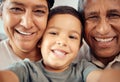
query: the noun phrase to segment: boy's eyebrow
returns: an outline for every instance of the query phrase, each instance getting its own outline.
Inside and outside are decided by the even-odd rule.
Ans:
[[[75,31],[73,30],[72,32],[80,36],[81,36],[81,33],[77,31]]]
[[[54,26],[49,26],[51,27],[46,29],[60,29]],[[77,31],[73,30],[71,31],[79,35],[81,35],[81,33]]]

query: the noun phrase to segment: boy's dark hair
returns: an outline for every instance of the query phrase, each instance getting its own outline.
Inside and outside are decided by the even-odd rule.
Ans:
[[[78,11],[72,7],[68,6],[58,6],[54,8],[50,11],[49,15],[48,20],[52,18],[54,15],[59,14],[69,14],[74,16],[80,20],[81,22],[81,17]]]
[[[70,6],[58,6],[54,8],[50,12],[48,17],[48,22],[54,16],[58,14],[69,14],[75,17],[78,19],[79,19],[82,25],[82,19],[80,13],[75,9],[73,7],[70,7]],[[83,33],[80,35],[83,36]],[[83,27],[81,28],[83,30]],[[72,20],[71,20],[72,21]],[[83,32],[83,31],[82,31]],[[81,40],[82,40],[82,39]],[[82,42],[82,41],[81,42]]]

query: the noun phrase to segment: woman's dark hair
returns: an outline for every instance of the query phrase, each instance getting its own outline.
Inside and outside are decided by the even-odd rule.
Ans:
[[[82,19],[80,13],[75,9],[73,7],[70,7],[70,6],[58,6],[54,8],[50,12],[48,17],[48,22],[54,16],[58,14],[69,14],[75,17],[78,19],[79,19],[82,25]],[[83,33],[80,35],[83,36]],[[81,28],[83,30],[83,27]],[[71,20],[72,21],[72,20]],[[83,31],[82,31],[83,32]],[[82,40],[82,39],[81,40]],[[81,42],[82,42],[82,41]]]
[[[51,8],[52,8],[54,4],[54,0],[47,0],[49,11],[50,9]]]
[[[51,8],[52,8],[54,4],[54,0],[46,0],[48,5],[49,11],[50,9]],[[0,0],[0,4],[1,3],[6,0]]]

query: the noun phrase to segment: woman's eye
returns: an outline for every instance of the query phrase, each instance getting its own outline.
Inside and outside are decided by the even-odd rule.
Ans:
[[[39,13],[45,13],[45,11],[43,10],[37,10],[34,12]]]
[[[34,11],[36,15],[41,16],[45,14],[46,12],[43,10],[36,10]]]
[[[16,7],[14,7],[10,9],[13,13],[20,13],[24,10],[23,9]]]

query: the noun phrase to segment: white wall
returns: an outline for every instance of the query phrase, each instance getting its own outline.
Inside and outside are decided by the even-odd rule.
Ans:
[[[55,0],[55,3],[53,7],[60,5],[66,5],[74,7],[76,10],[77,8],[78,0]],[[0,19],[0,33],[4,33],[3,25]]]
[[[3,33],[4,34],[3,22],[0,20],[0,33]]]
[[[54,7],[60,5],[66,5],[74,7],[75,9],[79,9],[77,8],[78,0],[55,0],[55,2]]]

